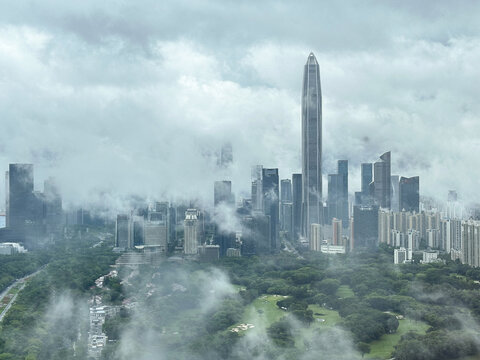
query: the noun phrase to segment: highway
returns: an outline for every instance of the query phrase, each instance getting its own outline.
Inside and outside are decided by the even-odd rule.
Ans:
[[[38,270],[22,278],[18,279],[1,293],[0,294],[0,302],[1,302],[11,289],[19,284],[21,284],[21,285],[17,293],[12,297],[7,305],[0,314],[0,322],[2,322],[4,318],[8,311],[14,303],[17,297],[21,290],[25,287],[27,279],[36,275],[44,269],[46,265],[44,265]]]

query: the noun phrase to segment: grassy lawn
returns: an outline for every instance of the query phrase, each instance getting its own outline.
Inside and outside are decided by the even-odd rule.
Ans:
[[[383,335],[380,339],[369,344],[371,348],[370,353],[365,355],[366,358],[373,358],[390,359],[395,346],[403,335],[409,331],[414,331],[418,333],[424,334],[429,327],[426,323],[420,321],[416,321],[408,319],[399,320],[399,326],[396,333],[392,334],[387,334]]]
[[[347,298],[355,296],[351,288],[347,285],[341,285],[338,289],[336,295],[337,297],[342,298]]]
[[[273,323],[279,320],[288,313],[282,310],[277,307],[276,302],[285,298],[284,296],[278,295],[262,295],[256,299],[250,304],[245,309],[241,323],[247,324],[247,323],[255,325],[256,328],[262,325],[266,328],[270,326]],[[235,324],[229,328],[233,328],[240,324]],[[244,331],[240,331],[241,334]]]
[[[317,305],[308,305],[308,309],[312,310],[313,312],[314,321],[311,326],[312,329],[330,327],[338,323],[341,319],[341,318],[337,311],[328,309]]]
[[[287,314],[287,312],[278,308],[276,302],[285,298],[284,296],[278,295],[263,295],[254,300],[246,309],[244,315],[244,320],[248,321],[249,317],[253,318],[258,317],[264,322],[266,327],[269,327],[272,323],[277,321]]]

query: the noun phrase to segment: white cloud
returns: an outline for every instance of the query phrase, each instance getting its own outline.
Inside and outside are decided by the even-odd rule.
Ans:
[[[149,197],[199,198],[209,205],[213,201],[213,180],[232,179],[236,193],[249,193],[250,166],[259,163],[269,167],[279,167],[282,179],[300,170],[300,102],[303,65],[309,52],[314,51],[320,63],[323,97],[325,174],[334,172],[336,158],[350,159],[350,192],[359,189],[358,168],[360,162],[373,161],[384,151],[392,150],[393,173],[409,176],[421,175],[421,193],[445,198],[447,189],[456,188],[465,199],[479,201],[476,180],[480,175],[475,166],[480,126],[476,86],[479,79],[480,41],[477,24],[468,13],[444,3],[435,11],[406,4],[400,8],[373,2],[362,8],[337,5],[301,7],[270,3],[265,6],[272,10],[260,19],[253,2],[240,5],[210,2],[201,7],[178,4],[128,6],[122,3],[70,5],[52,1],[36,5],[37,11],[28,13],[21,4],[10,7],[0,18],[0,169],[6,170],[9,162],[34,162],[37,182],[52,174],[58,176],[67,204],[105,203],[119,209],[131,193]],[[215,160],[205,155],[215,153],[226,140],[233,144],[234,163],[229,172],[216,169]],[[458,20],[445,19],[440,16],[446,9],[458,15]],[[367,21],[373,17],[378,20],[375,24]]]

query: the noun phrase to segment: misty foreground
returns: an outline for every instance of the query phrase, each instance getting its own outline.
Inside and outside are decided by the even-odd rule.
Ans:
[[[0,359],[88,359],[89,303],[93,297],[120,310],[107,318],[102,327],[109,340],[100,357],[104,359],[330,359],[389,358],[393,356],[397,359],[452,359],[477,355],[479,343],[477,321],[480,314],[480,271],[458,263],[394,266],[391,262],[391,249],[381,248],[377,252],[328,257],[318,253],[305,253],[300,257],[287,253],[258,258],[226,258],[214,264],[191,261],[167,260],[158,265],[125,266],[118,268],[118,277],[106,278],[102,289],[95,285],[95,279],[109,273],[117,257],[107,244],[92,247],[96,239],[75,239],[56,249],[46,268],[30,280],[1,324],[0,343]]]

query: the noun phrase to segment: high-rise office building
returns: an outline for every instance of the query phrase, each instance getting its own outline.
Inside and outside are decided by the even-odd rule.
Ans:
[[[340,219],[333,218],[332,221],[332,245],[344,245],[346,244],[343,244],[342,231],[342,220]]]
[[[124,248],[125,249],[129,247],[129,238],[130,234],[129,227],[130,226],[129,217],[126,215],[117,215],[116,223],[115,236],[115,246],[120,248]]]
[[[33,221],[34,203],[35,202],[33,193],[34,187],[33,168],[33,164],[10,164],[8,174],[8,190],[6,203],[7,207],[7,226],[16,231],[24,231],[25,229],[26,223]]]
[[[263,194],[262,179],[262,175],[263,165],[257,165],[252,168],[251,177],[252,183],[251,192],[252,206],[252,210],[257,211],[263,211]]]
[[[44,204],[45,222],[47,233],[58,232],[62,230],[63,221],[62,198],[61,196],[55,180],[52,178],[48,178],[44,183]]]
[[[217,161],[219,167],[222,168],[228,168],[231,164],[233,161],[233,152],[232,145],[230,142],[226,142],[228,143],[223,144],[221,148],[220,154]]]
[[[390,209],[391,205],[391,152],[386,152],[380,156],[380,159],[374,163],[374,196],[375,204],[382,208]]]
[[[391,178],[391,210],[395,212],[398,212],[402,210],[400,206],[400,196],[399,189],[400,185],[399,181],[399,175],[392,175]],[[409,212],[410,210],[405,209]]]
[[[370,206],[354,206],[353,223],[353,248],[372,247],[377,246],[378,240],[378,214],[379,216],[378,206],[374,205]]]
[[[348,160],[338,160],[338,174],[328,174],[328,185],[327,214],[328,212],[327,222],[330,224],[333,218],[341,219],[344,225],[348,226],[349,213],[348,206]]]
[[[281,201],[284,202],[292,202],[292,181],[289,179],[282,179],[281,182]]]
[[[129,244],[128,248],[132,248],[135,246],[139,246],[144,245],[144,230],[145,220],[144,216],[134,215],[130,217],[130,227],[129,229],[130,233]]]
[[[279,180],[278,169],[269,169],[263,168],[262,171],[263,204],[264,214],[270,217],[271,234],[271,246],[272,250],[277,249],[277,245],[279,233]]]
[[[322,101],[319,65],[313,53],[310,53],[304,68],[302,99],[302,166],[303,196],[302,212],[303,234],[309,238],[311,224],[316,223],[323,223],[322,181]]]
[[[259,212],[254,212],[250,215],[246,216],[242,218],[241,254],[244,256],[268,254],[272,252],[271,244],[271,234],[270,217]]]
[[[419,176],[409,178],[403,177],[400,178],[399,187],[399,196],[400,210],[411,211],[419,212]]]
[[[282,231],[286,231],[291,238],[293,227],[293,215],[292,192],[292,183],[290,179],[281,179],[280,198],[280,227]]]
[[[309,245],[309,249],[312,251],[321,251],[321,247],[323,240],[323,225],[314,223],[310,225],[311,229],[310,230]]]
[[[226,205],[233,206],[235,202],[234,197],[231,190],[231,181],[227,181],[225,180],[223,181],[215,181],[214,186],[214,206],[216,206],[222,203]]]
[[[470,221],[463,221],[461,227],[462,228],[461,233],[462,245],[461,243],[462,263],[470,265],[476,267],[480,267],[480,222],[476,221],[468,220]]]
[[[338,160],[338,167],[337,172],[342,178],[342,183],[340,197],[340,207],[341,211],[340,214],[340,218],[343,222],[344,226],[347,226],[349,217],[348,198],[348,160]]]
[[[372,201],[373,194],[371,192],[371,186],[373,179],[373,163],[361,163],[361,188],[360,195],[356,196],[356,202],[355,200],[356,205],[371,205]]]
[[[155,247],[159,252],[166,253],[170,235],[169,228],[169,206],[168,202],[156,202],[148,209],[148,221],[144,222],[144,246]]]
[[[343,180],[341,175],[337,174],[328,174],[328,192],[327,203],[328,215],[327,219],[330,224],[333,218],[340,218],[341,210],[341,193],[343,184]]]
[[[199,227],[198,220],[199,212],[195,209],[187,209],[185,213],[184,228],[184,253],[187,255],[194,255],[198,253],[199,239],[200,236],[199,231]]]
[[[372,176],[372,163],[362,163],[361,166],[361,192],[366,195],[370,194],[369,193],[369,186],[373,179]]]
[[[292,189],[293,211],[293,238],[296,239],[301,235],[301,226],[302,216],[301,218],[302,210],[302,174],[292,174]]]

